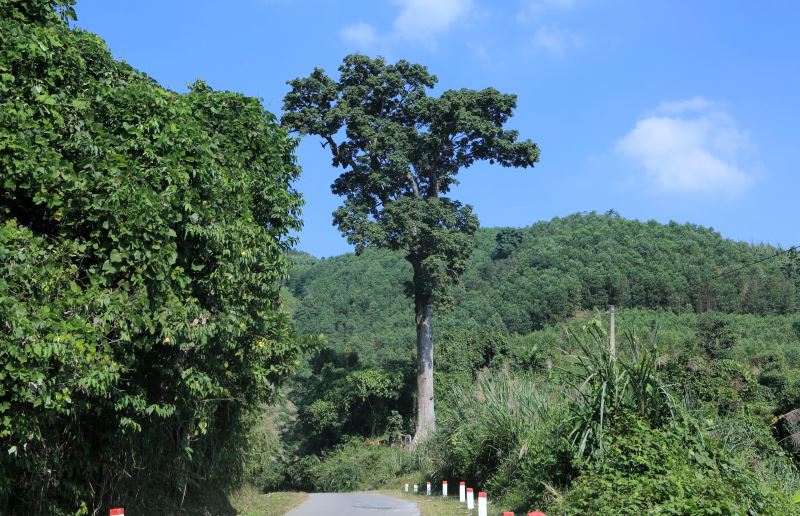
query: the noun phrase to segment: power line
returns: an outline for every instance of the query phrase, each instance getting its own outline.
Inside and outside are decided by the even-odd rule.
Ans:
[[[782,255],[790,252],[794,250],[798,249],[799,245],[795,245],[785,250],[780,251],[772,255],[741,266],[721,273],[717,277],[717,278],[725,276],[738,271],[769,260]]]

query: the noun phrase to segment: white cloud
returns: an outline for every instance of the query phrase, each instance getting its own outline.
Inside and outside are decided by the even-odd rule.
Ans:
[[[394,0],[403,9],[394,21],[395,33],[403,39],[432,42],[436,36],[450,29],[453,24],[466,16],[472,8],[472,0]]]
[[[569,30],[560,28],[556,26],[542,26],[537,29],[532,41],[535,47],[557,57],[563,56],[568,50],[582,46],[582,40],[577,34]]]
[[[654,110],[636,123],[634,128],[616,143],[616,150],[639,164],[644,169],[647,179],[658,191],[666,193],[689,193],[719,195],[734,197],[741,194],[752,185],[756,177],[754,165],[749,160],[753,148],[748,133],[740,129],[730,115],[715,104],[701,97],[686,100],[663,102]],[[743,161],[748,161],[749,166],[742,165]]]
[[[366,50],[373,47],[379,39],[376,31],[370,24],[363,22],[359,22],[343,28],[340,32],[340,37],[347,42],[354,45],[360,50]]]
[[[398,41],[409,41],[435,47],[438,37],[450,30],[453,26],[467,17],[473,10],[473,0],[393,0],[400,9],[398,15],[393,19],[391,32],[380,34],[369,24],[362,22],[351,25],[342,29],[339,34],[347,43],[363,47],[390,46]]]

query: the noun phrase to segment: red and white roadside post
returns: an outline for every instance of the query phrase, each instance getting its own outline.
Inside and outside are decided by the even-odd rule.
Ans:
[[[406,482],[404,484],[404,490],[407,494],[409,491],[409,484],[410,483]]]
[[[442,496],[445,498],[449,497],[448,496],[448,482],[447,480],[443,480],[442,483]]]
[[[124,508],[111,508],[109,511],[109,516],[124,516]]]
[[[469,510],[473,510],[474,508],[474,495],[473,488],[468,488],[466,489],[467,503],[467,509]]]
[[[416,494],[418,493],[418,485],[419,484],[415,483],[413,485],[413,493]]]
[[[504,512],[503,511],[502,516],[514,516],[514,513],[512,512]]]
[[[488,505],[487,494],[484,492],[478,492],[478,516],[488,516]]]
[[[431,496],[432,492],[431,482],[427,480],[426,485],[426,494],[427,496]]]
[[[459,500],[462,504],[466,502],[465,483],[463,481],[459,483]]]

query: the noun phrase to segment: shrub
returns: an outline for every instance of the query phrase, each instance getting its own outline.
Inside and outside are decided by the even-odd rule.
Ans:
[[[413,452],[379,445],[371,446],[366,442],[355,440],[353,442],[340,446],[322,457],[320,461],[307,468],[314,490],[325,492],[335,492],[376,489],[381,487],[401,475],[411,473],[418,465],[418,461]]]
[[[595,325],[589,327],[589,338],[594,344],[590,346],[582,337],[575,340],[582,354],[575,357],[576,363],[568,372],[568,382],[574,387],[577,397],[571,405],[570,436],[579,456],[601,457],[605,453],[606,433],[613,430],[617,418],[626,418],[632,414],[657,427],[673,419],[676,407],[673,398],[657,374],[657,356],[654,350],[641,345],[633,334],[626,335],[629,346],[628,355],[613,356],[608,350],[603,334],[592,329]]]
[[[727,355],[730,350],[735,346],[738,336],[732,322],[729,318],[714,314],[706,314],[699,318],[696,328],[699,341],[701,346],[711,358],[716,358]]]
[[[715,441],[704,439],[699,429],[681,424],[672,424],[655,429],[646,421],[632,417],[625,421],[618,420],[615,431],[606,434],[606,452],[602,459],[584,462],[579,478],[555,505],[554,511],[559,514],[746,514],[779,515],[794,514],[795,510],[786,495],[762,482],[745,466],[728,457],[721,445]]]

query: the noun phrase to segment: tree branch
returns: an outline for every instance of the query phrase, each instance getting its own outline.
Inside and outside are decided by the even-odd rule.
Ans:
[[[349,158],[345,159],[340,155],[339,148],[335,141],[333,139],[331,135],[320,135],[326,140],[321,144],[323,148],[327,145],[330,149],[335,160],[344,168],[348,166],[354,169],[352,162]]]
[[[406,174],[406,178],[410,181],[414,194],[414,198],[419,199],[420,195],[419,187],[410,170],[407,170],[405,176]]]

